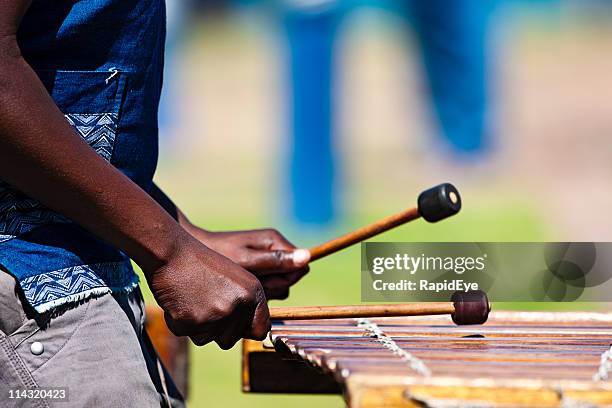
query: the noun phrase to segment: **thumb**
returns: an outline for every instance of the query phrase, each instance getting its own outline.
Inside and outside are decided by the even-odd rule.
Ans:
[[[292,258],[293,264],[297,267],[302,267],[306,266],[309,262],[311,257],[310,251],[306,249],[301,248],[299,249],[295,249],[292,254]]]
[[[297,249],[292,251],[280,250],[251,250],[248,255],[247,261],[240,264],[250,271],[259,275],[276,274],[282,274],[301,269],[306,266],[310,258],[310,251],[303,249]]]

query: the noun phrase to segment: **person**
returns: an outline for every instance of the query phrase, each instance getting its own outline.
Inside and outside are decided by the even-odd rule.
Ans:
[[[371,0],[359,2],[340,0],[285,0],[275,3],[282,4],[283,26],[289,47],[287,60],[289,71],[291,141],[288,145],[287,182],[288,213],[293,221],[302,226],[330,226],[341,216],[343,205],[341,200],[343,188],[342,165],[334,126],[336,109],[334,90],[336,82],[334,71],[337,38],[344,20],[356,9],[366,5],[388,8],[410,19],[415,29],[416,38],[427,84],[430,90],[429,100],[439,135],[432,145],[459,163],[477,163],[486,159],[491,152],[494,138],[489,87],[494,71],[489,67],[493,52],[487,41],[492,31],[491,18],[496,3],[473,0],[448,1],[442,0],[395,2]]]
[[[157,108],[162,82],[165,12],[163,0],[85,0],[77,2],[54,2],[23,0],[2,0],[0,18],[0,235],[0,396],[4,406],[49,406],[50,398],[14,398],[21,389],[63,389],[68,406],[182,406],[182,399],[158,359],[144,331],[142,298],[130,258],[141,268],[172,332],[201,345],[215,341],[223,350],[231,347],[241,338],[263,339],[270,327],[266,298],[286,298],[290,287],[308,271],[308,251],[296,248],[274,229],[232,232],[213,232],[196,227],[152,181],[157,159]]]
[[[284,0],[281,7],[282,25],[288,44],[287,62],[289,75],[288,92],[290,112],[290,140],[287,146],[287,191],[288,213],[295,224],[312,228],[332,226],[341,211],[340,199],[343,187],[341,171],[343,166],[334,132],[335,100],[334,89],[335,85],[334,70],[336,37],[344,14],[349,7],[346,3],[335,0],[304,1]]]

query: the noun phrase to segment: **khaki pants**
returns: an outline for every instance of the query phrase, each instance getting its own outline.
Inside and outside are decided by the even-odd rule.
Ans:
[[[23,307],[19,290],[12,276],[0,269],[0,407],[137,407],[184,406],[182,399],[161,363],[144,329],[144,305],[139,288],[129,293],[119,293],[88,300],[72,307],[57,311],[54,316],[36,315]],[[36,397],[16,398],[16,390],[37,389],[41,391]],[[67,400],[60,400],[60,391],[56,391],[54,396],[40,397],[50,388],[66,391]]]

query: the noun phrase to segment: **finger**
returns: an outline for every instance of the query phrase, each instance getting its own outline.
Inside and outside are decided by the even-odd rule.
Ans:
[[[287,251],[291,251],[297,248],[294,245],[278,231],[274,229],[270,229],[268,233],[270,238],[272,241],[271,249],[278,249]]]
[[[289,241],[278,231],[274,229],[264,229],[262,230],[255,230],[251,232],[251,244],[248,246],[254,249],[275,249],[289,251],[293,251],[296,247]]]
[[[286,300],[289,296],[289,288],[285,286],[264,286],[264,290],[266,295],[266,298],[270,300]]]
[[[188,336],[192,341],[192,342],[198,346],[202,346],[209,343],[218,337],[219,329],[219,322],[211,322],[207,324],[198,326],[191,324],[187,324],[174,320],[167,311],[164,311],[164,315],[167,326],[172,333],[177,336]]]
[[[296,250],[291,252],[282,250],[250,250],[246,255],[246,260],[240,264],[246,268],[259,276],[271,274],[283,274],[295,271],[304,267],[307,263],[310,256],[308,250]]]
[[[256,309],[255,310],[253,320],[251,325],[243,337],[250,339],[259,340],[264,340],[271,327],[270,314],[263,291],[261,291],[259,297]]]
[[[292,252],[291,258],[286,258],[287,263],[292,261],[295,267],[301,267],[307,265],[311,257],[310,252],[306,249],[297,248],[290,242],[278,231],[274,229],[267,229],[263,230],[257,230],[250,232],[250,239],[251,243],[247,247],[258,250],[279,250],[288,253]]]
[[[282,287],[288,288],[298,282],[304,275],[308,273],[309,269],[308,267],[293,272],[281,275],[273,275],[261,276],[260,281],[265,288]]]
[[[293,256],[292,254],[294,266],[295,265],[301,267],[307,266],[309,262],[311,257],[310,251],[306,249],[301,249],[301,248],[293,251]]]
[[[209,343],[214,340],[214,334],[210,333],[206,333],[208,334],[198,334],[190,336],[189,336],[193,343],[198,346],[203,346]]]
[[[289,274],[281,275],[269,275],[261,278],[261,282],[268,299],[272,299],[283,300],[288,298],[289,294],[289,288],[297,282],[308,272],[309,268],[303,268],[303,269]]]
[[[167,326],[172,333],[177,336],[188,336],[192,334],[192,330],[190,330],[187,326],[180,323],[174,320],[167,311],[164,311],[164,318]]]
[[[283,274],[297,269],[298,267],[294,264],[293,257],[293,252],[290,252],[282,250],[257,250],[251,249],[246,253],[244,262],[240,263],[243,267],[259,276],[271,274]]]
[[[251,311],[249,314],[246,310],[248,318],[229,318],[220,335],[214,340],[222,350],[230,350],[240,339],[242,339],[245,333],[249,328],[251,320]]]

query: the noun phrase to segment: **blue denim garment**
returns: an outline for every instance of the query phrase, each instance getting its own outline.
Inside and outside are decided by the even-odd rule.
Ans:
[[[157,161],[157,110],[161,88],[165,31],[165,0],[34,0],[22,21],[18,34],[18,41],[24,57],[35,70],[66,119],[94,150],[144,189],[149,190]],[[30,305],[41,314],[58,306],[113,291],[132,290],[139,281],[126,255],[98,239],[63,216],[46,208],[36,201],[16,191],[7,183],[0,181],[0,264],[18,280]]]

